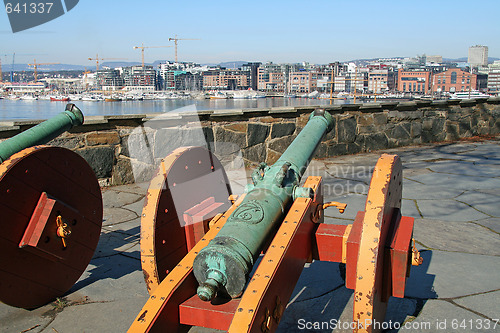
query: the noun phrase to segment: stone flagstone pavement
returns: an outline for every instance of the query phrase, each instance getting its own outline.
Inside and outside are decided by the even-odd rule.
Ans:
[[[386,322],[393,325],[389,332],[487,332],[500,330],[500,324],[496,324],[500,316],[500,185],[500,141],[484,141],[409,147],[313,161],[308,170],[308,175],[323,175],[325,187],[325,199],[349,203],[343,216],[332,210],[327,211],[326,223],[352,223],[356,212],[363,209],[373,168],[381,153],[396,153],[402,158],[404,174],[402,214],[415,217],[414,237],[424,260],[423,265],[412,268],[404,299],[390,299]],[[0,304],[0,332],[60,332],[125,332],[145,303],[148,296],[141,271],[139,245],[140,215],[148,183],[130,185],[104,188],[103,197],[105,210],[102,233],[96,253],[82,277],[65,296],[52,303],[31,311]],[[350,332],[341,325],[349,325],[352,320],[353,291],[345,288],[336,263],[314,262],[305,266],[277,332]],[[193,328],[191,332],[208,332],[212,330]],[[246,179],[236,179],[242,185]]]

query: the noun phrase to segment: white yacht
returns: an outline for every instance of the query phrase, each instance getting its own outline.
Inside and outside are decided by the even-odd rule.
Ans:
[[[452,99],[470,99],[483,98],[487,98],[491,97],[490,95],[482,93],[476,90],[472,90],[474,91],[468,91],[456,92],[449,97]]]

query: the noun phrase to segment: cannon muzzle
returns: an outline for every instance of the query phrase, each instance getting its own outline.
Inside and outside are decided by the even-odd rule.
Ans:
[[[268,166],[263,162],[252,176],[253,182],[245,198],[238,208],[229,216],[225,225],[221,229],[218,234],[195,258],[193,268],[195,276],[199,283],[198,296],[205,301],[209,301],[215,297],[217,293],[227,296],[236,297],[242,293],[253,265],[265,244],[285,215],[293,201],[297,197],[309,197],[312,193],[311,189],[299,187],[300,181],[322,138],[333,126],[333,118],[328,112],[320,109],[314,111],[306,125],[274,165]]]
[[[84,121],[84,117],[81,111],[73,104],[67,104],[65,111],[62,112],[56,116],[37,125],[19,134],[0,143],[0,162],[4,161],[14,154],[22,150],[32,146],[44,144],[55,138],[64,132],[75,126],[81,125]]]

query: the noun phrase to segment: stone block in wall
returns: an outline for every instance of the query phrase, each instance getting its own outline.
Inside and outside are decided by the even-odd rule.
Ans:
[[[313,158],[324,158],[328,157],[328,146],[327,144],[322,142],[322,143],[319,144],[313,156]]]
[[[372,113],[362,114],[364,113],[360,114],[357,120],[359,126],[370,126],[374,124],[374,118]]]
[[[113,185],[130,184],[136,182],[149,182],[152,178],[157,169],[150,164],[146,164],[138,161],[123,157],[117,159],[116,163],[113,167],[113,172],[111,180],[111,184]]]
[[[447,120],[445,124],[446,131],[445,140],[449,141],[456,140],[460,137],[459,136],[458,124],[455,122]]]
[[[75,150],[78,154],[82,156],[92,168],[97,178],[106,178],[111,177],[114,163],[114,147],[108,146],[99,146],[95,147],[88,147]]]
[[[230,130],[228,130],[221,126],[217,126],[214,128],[215,146],[215,152],[222,155],[231,154],[240,149],[247,147],[246,142],[246,133],[242,132],[237,132]]]
[[[279,158],[282,154],[283,153],[277,152],[271,149],[267,149],[266,152],[266,160],[265,162],[269,165],[271,165],[275,163]]]
[[[471,118],[469,117],[463,117],[465,118],[461,118],[458,122],[458,131],[459,137],[468,137],[472,136],[471,127]]]
[[[421,136],[422,132],[422,123],[418,122],[412,122],[411,125],[410,134],[412,138],[416,138]]]
[[[294,122],[288,122],[284,123],[276,123],[272,124],[271,133],[271,139],[278,138],[291,135],[294,134],[296,126]]]
[[[378,126],[372,125],[368,125],[370,126],[358,126],[358,134],[364,134],[375,133],[380,131],[380,127]]]
[[[155,132],[151,130],[146,130],[143,128],[141,129],[145,131],[135,131],[131,134],[127,136],[123,137],[121,147],[120,154],[127,157],[130,157],[147,164],[154,164],[154,152]]]
[[[60,136],[55,138],[47,143],[48,145],[52,146],[63,147],[61,148],[72,149],[81,148],[85,146],[85,142],[83,136],[81,135],[73,135],[69,136],[64,134]]]
[[[388,123],[388,113],[386,112],[382,112],[380,113],[374,113],[373,116],[374,124],[377,125],[384,125]]]
[[[423,112],[423,117],[429,118],[433,118],[437,117],[444,118],[447,116],[447,111],[444,110],[430,109]]]
[[[389,138],[395,139],[398,142],[406,143],[408,142],[409,143],[411,139],[411,124],[409,123],[401,123],[396,125],[395,125],[393,129],[388,133]]]
[[[354,142],[356,138],[357,123],[355,118],[352,116],[348,117],[339,119],[338,124],[338,132],[337,139],[339,143],[345,143]]]
[[[384,133],[372,133],[374,134],[358,135],[356,139],[356,143],[361,146],[361,151],[369,151],[376,150],[385,149],[389,147],[389,141],[387,137]]]
[[[245,159],[249,161],[257,163],[264,162],[267,160],[266,145],[266,143],[261,143],[256,145],[255,145],[242,150],[242,154]]]
[[[398,121],[407,120],[420,119],[422,118],[424,114],[422,110],[410,110],[404,111],[390,110],[392,111],[388,111],[388,118],[392,120],[393,121]]]
[[[88,146],[103,145],[115,145],[120,143],[120,138],[119,134],[115,131],[111,131],[113,132],[95,132],[87,134],[85,138],[86,138],[86,142]]]
[[[348,144],[346,143],[337,143],[339,144],[334,144],[328,145],[328,149],[327,154],[328,157],[344,155],[348,154]]]
[[[278,138],[270,141],[267,145],[268,148],[273,150],[282,154],[294,140],[296,136],[288,136],[286,137]]]
[[[247,138],[247,146],[250,147],[255,145],[260,144],[265,142],[269,134],[270,130],[270,126],[264,124],[254,123],[248,123]]]
[[[153,155],[155,159],[159,158],[163,158],[179,147],[192,146],[196,146],[207,147],[205,135],[201,127],[192,127],[178,126],[180,127],[164,128],[158,129],[155,135],[153,147]]]

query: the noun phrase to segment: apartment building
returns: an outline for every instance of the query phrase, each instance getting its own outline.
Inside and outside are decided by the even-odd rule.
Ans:
[[[203,72],[203,89],[208,90],[237,90],[248,89],[250,86],[250,72],[248,71],[227,69],[217,69],[215,70],[210,70]]]

